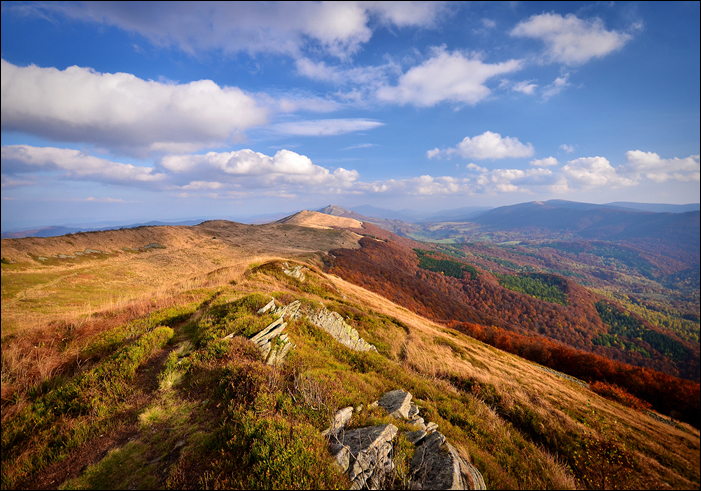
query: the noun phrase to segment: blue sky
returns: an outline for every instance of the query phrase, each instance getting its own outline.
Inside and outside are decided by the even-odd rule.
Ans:
[[[4,230],[21,225],[238,216],[318,208],[331,203],[349,207],[367,204],[393,209],[432,211],[469,206],[497,206],[537,200],[562,199],[600,203],[619,201],[682,203],[699,202],[700,3],[536,3],[343,2],[339,3],[111,3],[6,3],[2,4],[2,224]]]

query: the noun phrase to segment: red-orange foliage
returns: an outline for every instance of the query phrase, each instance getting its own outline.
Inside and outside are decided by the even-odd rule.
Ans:
[[[624,389],[614,384],[608,384],[604,382],[596,381],[590,384],[590,389],[598,394],[621,403],[626,406],[642,411],[652,408],[651,404],[636,397],[631,394]]]
[[[568,282],[569,306],[549,303],[502,288],[491,274],[484,272],[476,279],[457,279],[417,268],[419,259],[410,248],[391,240],[381,241],[366,237],[360,240],[361,248],[333,250],[329,270],[347,280],[371,290],[423,316],[451,327],[498,348],[588,381],[602,381],[617,385],[637,397],[651,402],[658,411],[668,414],[672,409],[682,413],[684,420],[698,426],[701,406],[699,383],[672,376],[681,373],[698,378],[698,359],[680,366],[648,346],[653,358],[645,358],[639,353],[592,345],[591,340],[605,329],[593,305],[597,297],[572,282]],[[624,361],[648,367],[633,366]]]

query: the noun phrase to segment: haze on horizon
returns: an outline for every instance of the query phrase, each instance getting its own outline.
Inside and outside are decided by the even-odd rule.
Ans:
[[[2,7],[2,223],[70,223],[105,220],[163,220],[205,216],[242,216],[320,208],[331,203],[348,208],[367,204],[383,208],[434,211],[471,206],[499,206],[538,200],[559,199],[595,203],[623,201],[678,204],[699,203],[700,104],[699,3],[442,3],[438,2],[248,3],[6,3]]]

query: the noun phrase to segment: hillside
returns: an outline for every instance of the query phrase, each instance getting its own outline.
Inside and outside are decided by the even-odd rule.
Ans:
[[[322,434],[340,408],[351,408],[352,417],[343,430],[349,435],[368,427],[399,428],[390,443],[394,469],[382,475],[381,487],[404,488],[429,480],[411,464],[429,448],[411,444],[414,423],[394,418],[371,404],[389,391],[409,391],[429,434],[443,435],[455,454],[479,471],[488,489],[662,488],[694,489],[699,487],[699,430],[646,409],[646,404],[608,384],[587,384],[466,336],[465,321],[452,327],[413,312],[415,305],[404,298],[393,300],[318,268],[351,252],[376,247],[412,251],[410,239],[391,240],[389,233],[363,223],[364,239],[349,231],[280,224],[249,226],[227,222],[208,222],[196,227],[158,227],[38,239],[3,242],[3,256],[14,260],[2,263],[3,313],[15,318],[15,330],[2,337],[2,482],[4,488],[171,488],[349,488],[351,476],[338,468],[334,446]],[[342,321],[376,350],[353,351],[317,326],[322,316]],[[287,352],[281,363],[268,365],[254,342],[278,316],[285,315],[284,333],[270,339],[271,353]],[[83,315],[67,316],[71,301],[93,299],[92,309]],[[79,286],[65,277],[70,272],[98,275]],[[427,266],[452,271],[427,249],[419,249],[436,260]],[[73,258],[57,256],[86,249],[103,251]],[[407,256],[396,253],[396,267],[406,267]],[[104,301],[107,294],[123,295],[120,303]],[[411,284],[397,284],[395,290],[409,295]],[[588,295],[573,284],[567,294]],[[159,247],[117,252],[156,243]],[[138,278],[139,288],[121,291]],[[120,270],[125,279],[109,279]],[[422,301],[420,289],[410,296]]]
[[[225,221],[208,221],[196,226],[158,226],[129,229],[81,233],[49,238],[2,239],[2,337],[19,328],[30,328],[59,316],[72,318],[150,294],[154,294],[185,285],[194,278],[206,277],[214,281],[218,276],[227,274],[230,268],[265,257],[310,257],[320,252],[340,247],[357,247],[358,235],[344,230],[313,229],[281,224],[247,225]]]

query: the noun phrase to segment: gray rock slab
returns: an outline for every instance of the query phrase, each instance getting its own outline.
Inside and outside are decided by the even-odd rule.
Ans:
[[[420,430],[416,430],[418,431],[413,431],[404,433],[405,438],[410,442],[416,446],[418,446],[427,435],[426,431]]]
[[[334,418],[332,423],[330,427],[322,432],[322,436],[332,435],[336,434],[339,430],[343,429],[351,419],[353,412],[353,406],[349,406],[339,410],[334,414]]]
[[[388,392],[383,395],[378,402],[378,405],[385,409],[391,416],[398,418],[409,419],[409,413],[412,395],[405,391],[400,389]]]
[[[394,425],[389,424],[363,428],[342,432],[337,435],[340,445],[348,446],[350,455],[349,476],[352,482],[351,489],[360,489],[374,483],[381,482],[387,470],[392,468],[391,456],[392,446],[391,442],[398,430]]]
[[[422,444],[417,448],[411,463],[411,467],[413,475],[413,482],[416,488],[423,489],[485,489],[483,480],[478,470],[462,458],[454,447],[447,442],[445,437],[437,431],[428,435]]]
[[[271,299],[271,301],[263,307],[257,311],[258,314],[262,314],[275,307],[275,300],[273,299]]]

